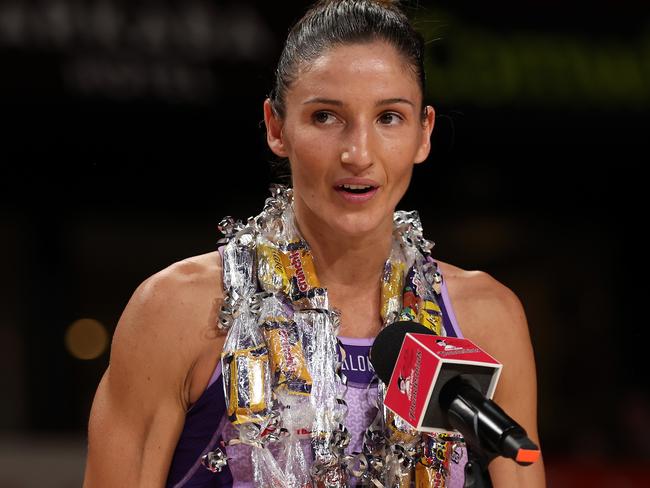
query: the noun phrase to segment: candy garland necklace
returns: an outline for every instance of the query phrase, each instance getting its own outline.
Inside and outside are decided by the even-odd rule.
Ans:
[[[351,436],[346,428],[345,377],[342,373],[338,352],[345,356],[337,337],[339,313],[330,307],[326,290],[320,286],[309,247],[294,225],[291,189],[274,185],[262,212],[244,225],[226,217],[219,226],[224,234],[223,271],[225,297],[218,326],[229,330],[222,353],[222,367],[228,419],[238,429],[238,438],[228,442],[250,444],[254,479],[257,486],[286,487],[346,487],[350,482],[379,487],[409,487],[415,475],[416,486],[444,486],[450,463],[463,441],[457,434],[420,434],[383,407],[384,384],[378,386],[377,416],[365,433],[362,453],[345,454]],[[445,334],[438,300],[441,292],[442,278],[430,256],[432,244],[423,237],[421,225],[416,212],[396,212],[394,218],[393,246],[381,280],[381,317],[384,326],[400,320],[417,321],[439,335]],[[220,471],[227,463],[225,453],[219,447],[202,458],[204,465],[213,471]],[[313,462],[307,459],[301,446],[301,435],[310,431]]]

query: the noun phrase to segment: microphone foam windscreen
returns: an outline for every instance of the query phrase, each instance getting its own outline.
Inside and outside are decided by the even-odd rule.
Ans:
[[[410,321],[401,321],[386,326],[377,336],[374,341],[369,354],[370,360],[376,374],[382,382],[389,383],[392,373],[397,361],[404,338],[407,333],[415,333],[435,335],[431,330],[416,322]]]

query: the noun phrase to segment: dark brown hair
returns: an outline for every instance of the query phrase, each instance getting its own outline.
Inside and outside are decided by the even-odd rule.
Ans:
[[[330,48],[343,45],[372,42],[377,40],[386,42],[393,46],[402,56],[414,73],[424,96],[425,76],[423,60],[424,42],[422,36],[414,30],[408,19],[398,6],[396,1],[364,0],[320,0],[294,25],[289,34],[276,69],[274,87],[269,97],[276,117],[284,118],[286,93],[296,78],[299,68],[312,62]]]

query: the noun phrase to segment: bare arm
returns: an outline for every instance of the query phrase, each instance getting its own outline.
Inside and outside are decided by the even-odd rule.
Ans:
[[[203,366],[204,351],[210,351],[210,357],[217,358],[222,340],[209,332],[214,326],[216,284],[220,281],[218,276],[205,277],[196,265],[181,262],[147,280],[136,290],[120,318],[112,344],[110,364],[100,383],[92,407],[89,425],[89,447],[84,484],[84,488],[113,487],[162,487],[165,483],[175,447],[184,424],[185,413],[190,403],[200,392],[209,375],[211,365]]]
[[[537,428],[537,389],[535,363],[526,318],[522,305],[514,293],[485,273],[477,272],[466,272],[454,267],[450,274],[453,278],[448,281],[453,305],[464,335],[488,352],[503,364],[502,373],[493,399],[516,421],[526,430],[529,437],[540,446]],[[520,466],[510,459],[499,457],[490,463],[489,469],[494,488],[540,488],[545,486],[545,475],[542,459],[529,466]]]

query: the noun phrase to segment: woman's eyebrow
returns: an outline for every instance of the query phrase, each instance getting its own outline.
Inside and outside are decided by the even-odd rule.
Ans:
[[[321,104],[326,104],[338,106],[342,106],[343,102],[339,100],[323,98],[321,97],[317,97],[309,99],[307,101],[303,102],[304,105],[308,104],[312,104],[316,103]]]
[[[414,107],[415,105],[414,103],[407,99],[403,98],[391,98],[387,99],[381,100],[376,103],[376,106],[391,105],[391,104],[404,103],[410,105]]]
[[[343,102],[339,100],[320,97],[314,97],[303,102],[304,105],[309,104],[326,104],[338,106],[344,106]],[[379,101],[374,105],[379,106],[389,105],[399,103],[404,103],[415,107],[414,103],[407,99],[397,97],[399,98],[394,98],[384,99]]]

